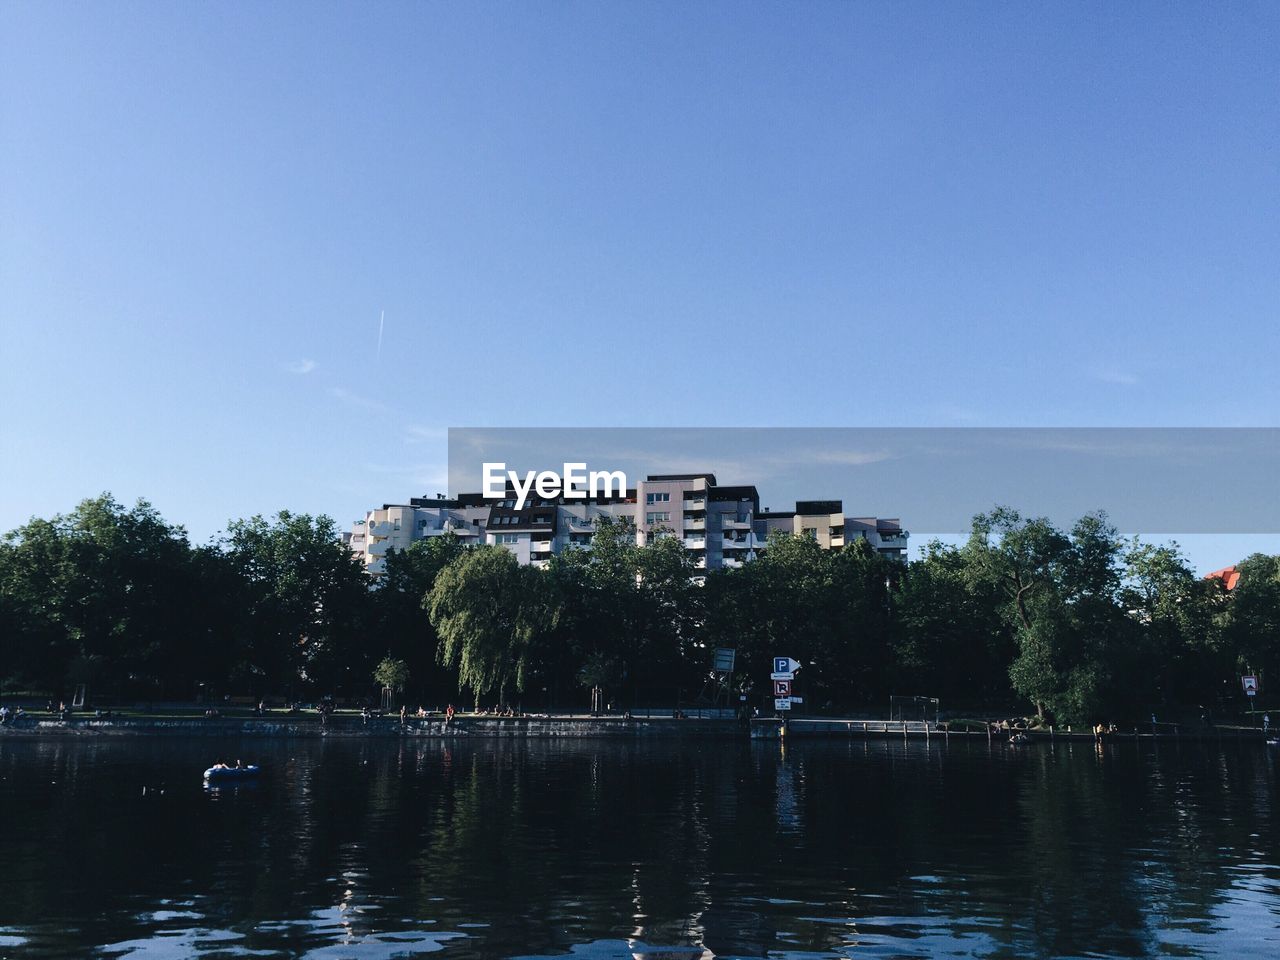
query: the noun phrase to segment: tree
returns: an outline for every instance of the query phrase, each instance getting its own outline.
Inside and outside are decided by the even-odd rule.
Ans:
[[[618,673],[617,664],[599,652],[590,655],[578,673],[580,685],[591,690],[591,708],[593,713],[597,713],[602,709],[604,688],[616,680]]]
[[[369,584],[359,558],[340,541],[333,519],[281,511],[271,522],[259,516],[230,523],[222,546],[242,585],[247,637],[238,680],[257,692],[308,685],[330,692],[355,685],[362,688],[372,666],[373,654],[360,622],[369,604]]]
[[[410,677],[409,667],[405,661],[388,656],[383,658],[374,669],[373,676],[374,682],[384,689],[396,693],[402,692]]]
[[[554,627],[554,607],[548,600],[546,585],[539,570],[519,564],[511,552],[499,546],[479,546],[465,552],[442,570],[428,596],[428,611],[439,640],[438,654],[441,664],[457,669],[460,686],[471,689],[478,706],[481,696],[496,690],[503,701],[509,692],[523,692],[528,673],[530,651],[537,634]]]
[[[145,499],[126,509],[106,493],[81,502],[71,513],[48,520],[35,519],[6,536],[0,556],[0,614],[17,636],[7,663],[0,663],[0,671],[57,693],[68,683],[90,682],[111,692],[153,696],[162,689],[185,692],[186,658],[193,650],[189,610],[199,592],[192,552],[183,529],[166,523]],[[71,663],[76,663],[76,678],[68,676]]]
[[[1214,696],[1222,677],[1230,673],[1232,664],[1222,654],[1213,625],[1211,597],[1215,585],[1195,576],[1176,544],[1150,545],[1135,538],[1124,551],[1120,603],[1135,626],[1138,639],[1134,652],[1145,663],[1145,683],[1162,706],[1180,702],[1201,702]]]
[[[954,701],[987,704],[1005,701],[1012,693],[1008,668],[1018,651],[1014,635],[1001,614],[1003,595],[993,583],[970,577],[963,550],[934,541],[926,546],[922,558],[909,564],[894,600],[899,620],[894,660],[898,675],[912,675],[917,689]]]
[[[708,646],[736,646],[739,668],[754,676],[767,675],[770,658],[776,655],[793,656],[804,664],[805,701],[821,708],[839,703],[861,703],[887,692],[887,678],[896,627],[890,594],[901,573],[900,565],[878,554],[861,539],[838,551],[826,551],[811,537],[774,532],[760,558],[737,569],[717,573],[707,581],[705,638]]]
[[[1227,597],[1220,618],[1222,636],[1228,649],[1234,657],[1236,671],[1252,670],[1262,675],[1264,689],[1275,683],[1280,683],[1280,556],[1253,554],[1237,565],[1240,576],[1236,586]]]
[[[1031,701],[1042,721],[1049,709],[1061,719],[1081,722],[1120,705],[1122,692],[1135,673],[1130,626],[1117,602],[1119,541],[1104,513],[1085,515],[1066,536],[1045,518],[1024,518],[1011,508],[999,507],[990,514],[977,516],[965,552],[975,585],[993,584],[1005,597],[1005,615],[1015,631],[1018,653],[1010,667],[1010,679],[1016,691]]]
[[[591,551],[573,551],[552,560],[549,581],[557,611],[557,642],[573,656],[570,674],[593,658],[614,665],[609,684],[625,690],[633,707],[644,689],[651,696],[658,691],[674,693],[695,683],[706,658],[697,638],[701,617],[702,594],[693,579],[697,571],[694,560],[677,537],[661,533],[642,545],[637,545],[635,527],[627,521],[599,518]],[[559,674],[567,666],[553,651],[540,646],[537,662],[545,665],[548,673]]]
[[[457,690],[456,677],[437,662],[436,655],[438,640],[425,607],[426,599],[440,572],[466,549],[462,540],[451,533],[416,541],[405,550],[391,550],[386,555],[384,572],[375,581],[369,597],[368,634],[376,637],[389,656],[406,661],[411,673],[415,693],[431,697],[447,698]]]

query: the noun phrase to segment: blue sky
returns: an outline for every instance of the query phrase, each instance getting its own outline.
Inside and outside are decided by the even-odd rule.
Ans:
[[[0,528],[59,511],[104,488],[125,500],[144,495],[203,541],[232,517],[287,507],[349,520],[370,506],[439,488],[448,425],[1276,426],[1280,420],[1280,272],[1280,6],[1149,3],[1122,4],[12,4],[0,9]],[[1234,546],[1220,544],[1198,563],[1230,562]]]

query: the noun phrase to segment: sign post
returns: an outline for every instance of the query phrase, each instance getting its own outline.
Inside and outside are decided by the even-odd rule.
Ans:
[[[784,656],[773,658],[773,669],[771,675],[774,697],[774,707],[777,712],[790,712],[794,703],[802,703],[802,698],[793,696],[793,682],[797,671],[801,669],[801,664],[792,658]]]
[[[1255,697],[1259,690],[1259,678],[1255,675],[1243,675],[1241,679],[1242,685],[1245,695],[1251,698]]]

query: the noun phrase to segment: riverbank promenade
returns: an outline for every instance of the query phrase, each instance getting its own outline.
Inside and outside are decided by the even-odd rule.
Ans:
[[[360,738],[466,738],[591,739],[668,738],[786,740],[896,739],[948,742],[952,739],[1006,743],[1015,735],[1020,745],[1096,740],[1093,731],[1065,728],[1011,729],[1006,723],[967,719],[936,722],[837,717],[757,718],[747,721],[724,710],[653,711],[599,715],[560,713],[505,716],[474,714],[407,716],[341,711],[322,716],[314,712],[268,711],[261,715],[204,715],[191,710],[147,713],[138,711],[73,713],[66,717],[31,711],[0,725],[0,737],[226,737],[292,739]],[[1233,724],[1194,724],[1159,723],[1117,728],[1103,735],[1103,742],[1192,741],[1268,742],[1261,727]]]

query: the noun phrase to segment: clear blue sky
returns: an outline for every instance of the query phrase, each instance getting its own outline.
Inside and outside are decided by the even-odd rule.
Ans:
[[[2,3],[0,21],[0,529],[65,509],[104,488],[127,500],[143,494],[202,541],[233,517],[287,507],[350,520],[372,505],[439,489],[447,425],[1276,425],[1280,417],[1280,6],[1273,4],[647,3],[643,4]]]

